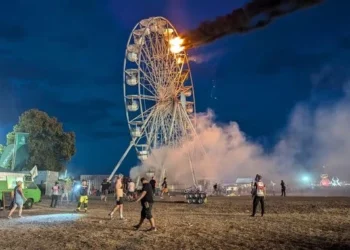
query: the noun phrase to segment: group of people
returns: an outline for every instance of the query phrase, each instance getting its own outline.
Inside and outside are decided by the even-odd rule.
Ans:
[[[140,220],[138,224],[134,226],[135,230],[139,229],[143,223],[145,219],[149,220],[151,227],[148,231],[157,231],[152,213],[152,209],[154,201],[154,197],[156,194],[156,181],[153,176],[149,182],[146,178],[141,178],[142,188],[140,196],[138,198],[135,194],[135,184],[129,179],[127,197],[131,197],[136,198],[135,202],[141,202],[141,213]],[[115,190],[116,200],[116,204],[108,215],[112,220],[115,213],[119,210],[119,219],[124,220],[123,212],[124,194],[122,178],[122,175],[118,175],[116,179]],[[101,189],[103,190],[101,200],[106,201],[108,193],[106,191],[108,187],[109,189],[110,183],[108,180],[104,180],[101,185]],[[165,178],[163,179],[161,197],[162,199],[164,194],[168,194],[170,196],[168,189],[167,179]]]

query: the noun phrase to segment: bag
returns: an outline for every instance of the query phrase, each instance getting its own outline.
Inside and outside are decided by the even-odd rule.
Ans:
[[[14,199],[13,199],[10,204],[9,206],[9,210],[11,210],[14,206]]]

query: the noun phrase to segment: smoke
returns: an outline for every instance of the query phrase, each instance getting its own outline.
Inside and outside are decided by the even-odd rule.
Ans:
[[[280,139],[269,153],[264,150],[263,146],[248,139],[235,122],[220,126],[215,123],[215,116],[212,110],[197,115],[197,127],[198,139],[186,142],[181,149],[160,148],[153,151],[153,155],[140,166],[132,169],[130,174],[132,178],[143,175],[151,168],[159,173],[163,165],[166,169],[166,175],[171,183],[186,183],[188,187],[192,183],[191,170],[188,159],[188,153],[193,152],[192,159],[197,179],[209,178],[217,181],[233,183],[237,177],[253,177],[257,173],[262,174],[265,180],[271,180],[278,181],[282,179],[293,181],[301,177],[301,173],[314,173],[317,179],[322,170],[333,176],[337,176],[342,180],[350,179],[350,128],[350,87],[344,90],[344,97],[331,105],[320,106],[315,109],[306,104],[298,104],[291,114],[288,126],[281,135]],[[205,148],[206,156],[201,149],[201,144]],[[321,166],[327,166],[324,171]]]
[[[216,58],[224,53],[224,51],[220,50],[221,51],[217,51],[209,53],[204,53],[194,54],[190,56],[189,56],[188,60],[193,62],[197,64],[200,64],[208,62],[213,59]]]
[[[188,49],[204,45],[222,37],[235,33],[243,33],[258,29],[266,26],[278,17],[286,15],[295,11],[313,6],[321,3],[324,0],[253,0],[241,8],[234,10],[229,15],[217,17],[215,21],[205,21],[200,24],[198,28],[184,33],[180,35],[184,40],[184,46]]]

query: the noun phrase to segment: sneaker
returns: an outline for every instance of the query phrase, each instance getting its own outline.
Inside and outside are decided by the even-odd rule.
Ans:
[[[157,231],[156,227],[151,227],[151,228],[146,231]]]
[[[12,217],[10,216],[8,216],[8,219],[12,219]]]
[[[137,230],[141,227],[138,225],[136,225],[132,227],[136,230]]]
[[[20,215],[19,214],[19,218],[26,218],[24,216]]]
[[[113,215],[114,214],[110,213],[108,215],[112,221],[113,218]]]

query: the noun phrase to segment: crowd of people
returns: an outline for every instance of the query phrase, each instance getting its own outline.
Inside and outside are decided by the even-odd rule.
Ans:
[[[125,199],[141,203],[141,213],[139,223],[133,227],[138,230],[146,218],[150,223],[150,231],[157,231],[154,218],[152,214],[152,210],[154,201],[154,197],[156,194],[156,181],[153,176],[149,181],[145,178],[141,178],[142,188],[138,197],[135,187],[135,183],[130,179],[127,180],[127,184],[125,187],[122,175],[117,175],[114,189],[115,193],[115,205],[108,215],[112,219],[114,218],[114,214],[119,211],[119,219],[125,220],[123,213],[123,206]],[[264,216],[265,211],[265,207],[266,185],[263,183],[261,175],[257,174],[255,180],[251,187],[251,193],[253,200],[252,216],[253,218],[256,214],[259,203],[261,208],[261,216]],[[26,199],[22,190],[22,182],[18,181],[16,186],[14,189],[14,194],[8,218],[11,219],[13,214],[17,207],[19,208],[19,217],[22,217],[22,209]],[[55,182],[55,184],[51,190],[51,203],[50,207],[55,208],[60,195],[62,202],[65,197],[69,203],[69,193],[72,189],[67,185],[63,184],[59,186],[59,182]],[[83,180],[78,190],[79,200],[75,211],[80,212],[83,206],[85,212],[88,212],[89,190],[87,181]],[[112,184],[109,180],[105,179],[101,184],[100,190],[101,196],[101,201],[107,202],[107,198]],[[168,189],[167,179],[164,178],[160,195],[162,199],[165,193],[170,196]],[[286,186],[283,180],[281,182],[281,196],[286,196]],[[216,183],[213,187],[215,192],[217,192],[218,185]]]

